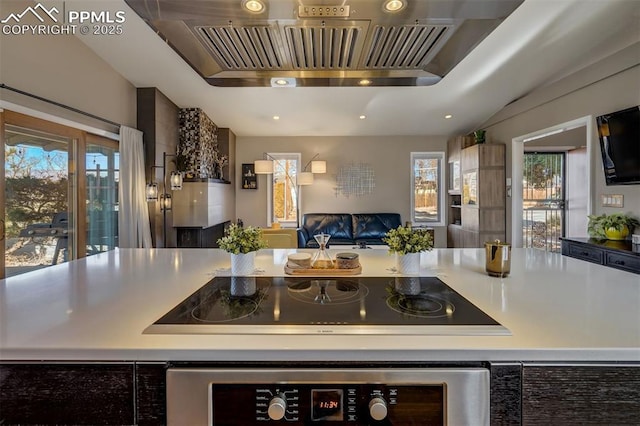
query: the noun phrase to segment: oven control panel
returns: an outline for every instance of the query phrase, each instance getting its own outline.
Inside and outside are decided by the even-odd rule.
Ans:
[[[213,424],[238,425],[261,423],[300,425],[314,424],[359,425],[379,424],[383,425],[424,424],[443,425],[445,416],[445,384],[406,385],[354,383],[332,384],[323,383],[285,384],[245,384],[212,384],[211,401],[211,411]]]
[[[314,367],[274,368],[266,365],[250,368],[171,368],[167,370],[167,426],[202,425],[227,426],[265,425],[384,426],[426,425],[451,426],[463,425],[490,426],[490,374],[488,369],[479,367],[421,368],[345,366],[341,368],[318,368]]]

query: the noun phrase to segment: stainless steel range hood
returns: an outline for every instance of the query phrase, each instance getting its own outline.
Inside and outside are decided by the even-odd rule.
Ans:
[[[399,12],[391,13],[383,11],[383,0],[308,1],[282,0],[262,0],[266,9],[261,13],[252,13],[244,9],[242,0],[124,0],[208,82],[216,86],[272,86],[277,79],[285,86],[423,86],[437,83],[481,41],[521,4],[523,0],[405,0],[406,5]]]

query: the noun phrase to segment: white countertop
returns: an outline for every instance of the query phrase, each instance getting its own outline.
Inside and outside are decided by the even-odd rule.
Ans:
[[[511,336],[273,335],[162,335],[142,334],[143,330],[217,274],[229,275],[230,258],[227,253],[214,249],[119,249],[77,261],[61,264],[0,281],[0,360],[120,360],[139,361],[198,360],[397,361],[640,361],[640,276],[567,257],[528,249],[514,249],[510,275],[504,279],[489,277],[484,271],[484,249],[437,249],[421,255],[421,275],[435,275],[511,331]],[[393,276],[394,257],[381,250],[359,250],[364,276]],[[260,275],[282,276],[287,254],[297,250],[261,250],[255,259]]]

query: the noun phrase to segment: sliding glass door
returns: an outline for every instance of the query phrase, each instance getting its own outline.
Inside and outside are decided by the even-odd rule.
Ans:
[[[73,141],[66,137],[42,131],[6,124],[5,129],[4,157],[5,210],[4,214],[5,232],[5,267],[7,276],[13,275],[64,262],[72,257],[74,240],[70,236],[73,228],[70,224],[70,194],[74,185],[69,174],[69,154]]]
[[[117,244],[117,231],[119,156],[117,142],[76,129],[8,111],[0,112],[0,132],[3,136],[4,144],[0,166],[0,255],[0,278],[20,274],[115,248]]]
[[[87,228],[87,255],[110,250],[117,247],[118,235],[118,194],[119,172],[119,152],[115,143],[109,144],[104,142],[100,144],[87,142],[85,163],[86,171],[86,206]]]

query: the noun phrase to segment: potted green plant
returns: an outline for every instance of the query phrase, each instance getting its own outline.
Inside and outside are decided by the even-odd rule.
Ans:
[[[255,261],[255,254],[257,250],[267,247],[266,241],[263,239],[261,229],[249,226],[247,227],[242,227],[232,223],[225,231],[225,236],[217,240],[217,242],[220,248],[231,254],[231,271],[232,275],[247,275],[252,274],[255,269],[254,265]]]
[[[589,235],[594,238],[614,240],[624,240],[634,228],[640,225],[640,222],[635,218],[627,214],[621,213],[612,213],[614,214],[589,215],[588,230]]]
[[[475,141],[477,144],[481,144],[485,142],[485,135],[486,131],[484,130],[476,130],[475,132],[474,130],[474,135]]]
[[[433,240],[429,230],[422,228],[414,228],[409,225],[405,226],[400,225],[396,228],[389,230],[382,239],[389,247],[389,253],[397,253],[397,268],[399,273],[406,274],[418,274],[420,266],[420,253],[426,251],[433,249]]]

